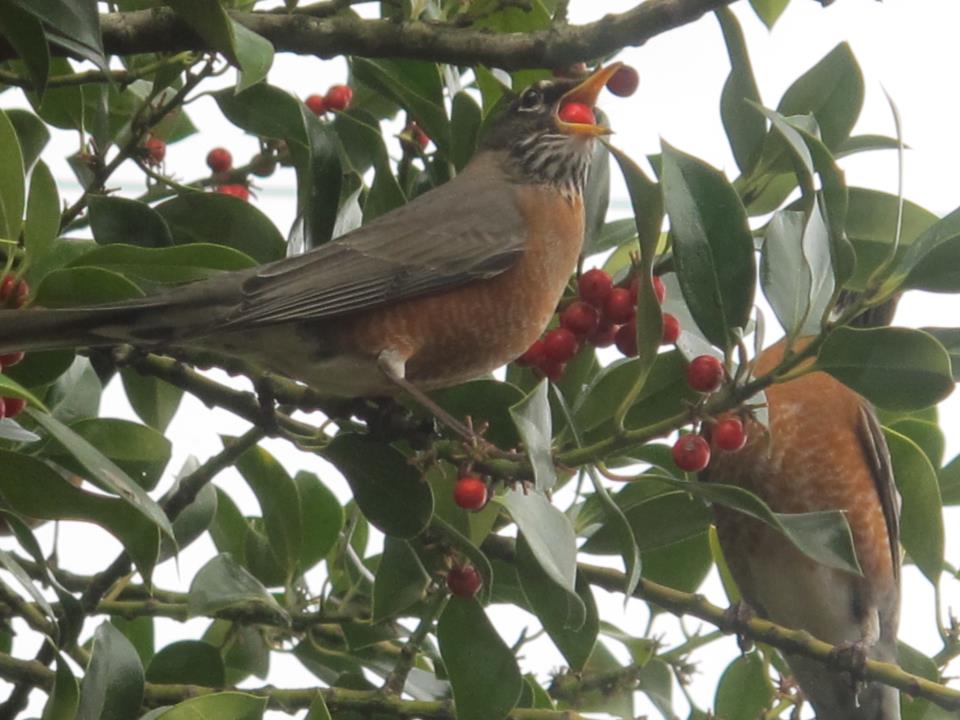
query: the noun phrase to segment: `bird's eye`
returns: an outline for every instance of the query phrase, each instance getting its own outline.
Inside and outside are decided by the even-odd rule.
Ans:
[[[537,90],[533,88],[529,88],[521,95],[520,102],[520,109],[525,110],[533,110],[541,106],[543,102],[542,94]]]

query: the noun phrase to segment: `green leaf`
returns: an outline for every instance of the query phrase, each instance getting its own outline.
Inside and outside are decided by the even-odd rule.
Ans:
[[[0,239],[17,240],[20,232],[25,201],[25,183],[23,158],[17,134],[6,112],[0,111]]]
[[[457,720],[503,720],[517,704],[522,690],[522,677],[513,653],[504,643],[477,601],[452,596],[439,619],[437,629],[440,652],[452,686]]]
[[[175,197],[156,206],[155,210],[165,221],[170,229],[175,244],[209,243],[229,246],[246,254],[261,264],[284,257],[287,243],[269,218],[254,206],[239,199],[218,193],[192,193]]]
[[[384,542],[384,549],[376,575],[373,591],[372,621],[376,623],[397,615],[419,601],[423,597],[431,579],[407,541],[387,536]]]
[[[750,4],[761,21],[766,25],[768,29],[772,29],[777,20],[789,4],[790,0],[750,0]]]
[[[225,685],[225,668],[219,652],[214,646],[206,642],[194,640],[183,640],[167,645],[154,655],[146,669],[146,681],[157,684],[188,684],[212,687],[221,687]]]
[[[229,691],[200,696],[186,700],[155,716],[154,720],[220,720],[226,718],[233,720],[261,720],[267,706],[267,698],[236,691]]]
[[[769,708],[775,694],[768,677],[763,658],[755,652],[736,659],[724,670],[717,687],[714,703],[714,708],[718,716],[722,717],[726,720],[754,720],[762,714],[765,709]]]
[[[236,88],[237,92],[257,83],[264,78],[272,63],[273,57],[273,47],[268,41],[232,20],[218,0],[166,0],[166,4],[170,5],[208,45],[224,55],[230,63],[241,71]]]
[[[135,284],[118,273],[95,267],[73,267],[53,270],[45,275],[36,291],[35,298],[36,304],[49,308],[70,307],[80,305],[91,305],[132,298],[143,297],[145,293]]]
[[[271,649],[267,644],[260,627],[247,624],[216,620],[209,626],[202,639],[216,647],[220,648],[227,675],[228,684],[235,685],[252,675],[262,679],[266,678],[270,668],[270,657]]]
[[[348,154],[353,148],[355,153],[361,151],[370,157],[370,163],[375,167],[375,174],[363,208],[363,220],[367,222],[404,204],[406,199],[392,171],[390,160],[379,125],[376,121],[368,116],[362,117],[358,111],[350,111],[337,114],[333,124]],[[361,174],[366,171],[368,167],[359,168],[355,166],[354,170]]]
[[[885,434],[890,453],[894,476],[902,499],[902,508],[900,514],[900,539],[905,550],[923,574],[936,586],[943,568],[944,544],[943,516],[937,475],[936,471],[924,453],[912,440],[893,430],[885,429]]]
[[[91,195],[88,201],[90,223],[94,238],[99,245],[118,243],[134,244],[141,247],[165,247],[173,245],[173,240],[170,230],[162,217],[145,203],[135,200],[114,196]]]
[[[96,0],[11,0],[9,1],[35,16],[45,24],[46,36],[49,41],[92,62],[104,71],[108,71],[108,63],[104,53],[100,30],[100,19]]]
[[[318,693],[312,703],[304,720],[332,720],[332,716],[330,714],[322,695]]]
[[[585,252],[585,256],[601,253],[608,250],[621,248],[635,243],[638,237],[634,218],[623,218],[618,220],[614,220],[606,223],[595,238],[592,246]]]
[[[76,720],[125,720],[137,716],[143,698],[144,682],[144,672],[138,656],[132,644],[115,628],[108,622],[104,622],[98,628],[94,636],[90,662],[82,682]]]
[[[904,253],[902,258],[884,284],[884,289],[912,288],[936,292],[957,292],[960,288],[960,273],[957,269],[957,264],[960,260],[960,208],[952,212],[925,230]]]
[[[52,416],[33,409],[27,409],[30,416],[66,448],[83,467],[88,471],[90,480],[103,490],[117,495],[132,508],[156,525],[164,535],[172,539],[173,533],[170,523],[163,511],[149,495],[113,462],[106,457],[84,438]]]
[[[284,622],[289,622],[288,616],[269,592],[252,576],[235,562],[229,555],[221,553],[210,560],[198,571],[191,582],[187,600],[189,616],[209,616],[227,608],[252,607],[269,611]]]
[[[820,349],[814,368],[829,373],[882,408],[897,410],[921,409],[937,403],[949,395],[954,388],[949,356],[942,346],[931,336],[917,330],[890,327],[867,329],[839,327],[828,336]]]
[[[71,424],[70,429],[123,471],[143,489],[150,491],[154,489],[169,461],[172,450],[172,443],[160,433],[148,427],[129,421],[111,418],[87,418]],[[72,451],[57,440],[43,450],[43,455],[79,474],[84,474],[84,467],[74,460]]]
[[[742,173],[747,173],[753,168],[761,152],[766,131],[766,123],[746,101],[762,104],[742,30],[733,12],[725,7],[715,11],[723,33],[731,68],[723,87],[721,95],[721,117],[736,163]]]
[[[419,535],[428,524],[433,510],[433,498],[429,485],[421,481],[419,474],[398,451],[391,447],[362,435],[344,433],[337,436],[327,445],[322,454],[339,469],[349,483],[357,504],[370,523],[386,534],[401,538],[411,538]]]
[[[149,579],[159,551],[159,535],[154,525],[139,513],[130,513],[128,504],[119,499],[99,493],[88,493],[70,484],[49,465],[33,457],[8,451],[0,451],[0,458],[8,472],[0,475],[0,493],[9,507],[20,515],[40,519],[75,519],[98,524],[115,536],[130,554],[143,576]]]
[[[41,720],[75,720],[79,699],[79,686],[68,664],[58,652],[56,663],[56,672],[53,687],[42,712]]]
[[[824,144],[831,149],[835,148],[848,138],[862,108],[864,93],[862,73],[848,44],[844,42],[839,44],[789,87],[782,97],[777,109],[780,114],[786,116],[813,114],[817,121]]]
[[[596,241],[604,226],[610,199],[610,150],[605,143],[594,143],[585,186],[583,191],[584,201],[585,231],[582,255],[594,255]],[[598,125],[609,125],[606,118],[598,109],[596,112]]]
[[[0,396],[20,398],[27,400],[30,405],[41,409],[45,409],[45,405],[29,390],[20,385],[19,383],[7,374],[0,374]]]
[[[452,102],[451,117],[450,121],[452,138],[450,155],[452,163],[458,172],[463,169],[472,157],[476,148],[482,119],[482,112],[480,107],[470,94],[465,91],[461,91],[455,95]]]
[[[565,588],[559,587],[542,568],[521,534],[517,542],[516,562],[521,586],[531,608],[556,646],[561,652],[574,672],[582,670],[593,650],[599,629],[599,620],[596,606],[589,584],[582,577],[578,579],[575,593],[571,593]]]
[[[944,327],[926,327],[921,330],[934,337],[942,344],[949,354],[954,381],[960,381],[960,328]]]
[[[255,266],[256,262],[248,255],[227,246],[201,243],[170,247],[147,248],[119,243],[94,249],[71,261],[69,266],[97,266],[123,275],[138,283],[184,283],[210,277],[219,273],[240,270]]]
[[[294,477],[300,502],[302,537],[300,560],[300,571],[306,572],[327,555],[334,548],[344,523],[344,512],[335,495],[320,480],[315,474],[300,470]]]
[[[663,187],[665,207],[670,220],[675,262],[682,292],[694,318],[708,340],[719,347],[728,348],[733,340],[731,328],[746,328],[752,308],[755,268],[752,236],[747,221],[746,213],[735,191],[720,172],[691,156],[682,154],[664,142],[663,167]]]
[[[707,531],[672,544],[644,552],[642,556],[643,564],[643,578],[685,592],[696,592],[703,583],[714,566]]]
[[[506,507],[542,568],[556,584],[570,593],[575,592],[577,550],[573,529],[568,518],[541,494],[511,490],[495,499]]]
[[[635,504],[631,503],[622,509],[632,529],[640,551],[644,552],[697,535],[705,531],[712,521],[712,515],[703,502],[683,492],[667,492]],[[580,549],[585,553],[610,554],[619,552],[619,544],[614,528],[603,524]],[[617,504],[624,503],[624,492],[616,496]]]
[[[84,126],[83,107],[83,86],[73,85],[56,88],[48,88],[41,98],[37,93],[29,92],[25,94],[39,117],[49,124],[62,129],[73,129],[80,130]],[[50,75],[67,75],[76,72],[66,58],[52,57],[50,63]]]
[[[28,258],[34,262],[49,251],[59,232],[60,202],[56,183],[46,163],[39,161],[32,171],[27,202],[27,213],[24,225],[24,245]]]
[[[443,89],[439,68],[435,63],[412,60],[369,59],[354,56],[351,60],[351,71],[356,78],[408,110],[411,115],[433,141],[444,158],[450,159],[451,141],[450,123],[447,118],[443,98]]]
[[[303,541],[300,500],[297,486],[282,465],[266,450],[255,445],[243,453],[235,462],[235,466],[255,495],[262,511],[265,531],[273,555],[285,572],[289,581],[297,570]],[[234,439],[224,438],[224,444],[228,446]]]
[[[547,380],[542,380],[523,400],[510,408],[510,415],[524,444],[525,451],[529,457],[534,474],[536,489],[540,492],[550,491],[556,485],[556,477],[552,454],[552,423]]]
[[[485,437],[493,443],[501,447],[513,447],[519,444],[521,440],[511,414],[511,408],[524,400],[524,393],[515,385],[490,379],[479,379],[431,392],[431,398],[454,417],[465,417],[469,415],[476,426],[484,422],[490,427]]]
[[[165,431],[178,410],[183,394],[183,390],[155,377],[143,375],[131,368],[124,368],[119,371],[127,398],[134,410],[143,422],[161,432]]]
[[[50,67],[50,51],[41,22],[32,14],[12,3],[2,3],[0,7],[0,32],[13,48],[15,52],[23,61],[34,89],[41,97],[45,89]]]

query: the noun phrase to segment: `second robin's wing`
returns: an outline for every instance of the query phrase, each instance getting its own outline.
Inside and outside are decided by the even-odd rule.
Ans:
[[[887,528],[891,550],[894,576],[899,578],[900,561],[899,552],[899,495],[896,489],[888,447],[879,422],[873,410],[865,405],[860,406],[860,422],[857,428],[858,435],[873,476]]]
[[[356,230],[310,252],[263,266],[242,284],[242,300],[227,319],[227,326],[233,328],[336,316],[459,285],[472,280],[491,277],[510,267],[523,252],[525,236],[522,218],[515,199],[514,186],[505,181],[494,161],[484,161],[471,165],[457,178]]]

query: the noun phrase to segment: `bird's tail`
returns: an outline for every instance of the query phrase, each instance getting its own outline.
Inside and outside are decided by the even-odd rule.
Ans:
[[[50,350],[81,347],[101,347],[127,343],[143,347],[178,345],[186,340],[206,334],[217,328],[236,300],[233,284],[201,282],[184,286],[162,294],[101,305],[56,309],[28,308],[13,310],[0,310],[0,354],[18,351]]]

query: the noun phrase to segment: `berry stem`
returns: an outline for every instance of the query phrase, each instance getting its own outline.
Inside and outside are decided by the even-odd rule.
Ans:
[[[421,646],[433,628],[436,621],[446,604],[448,597],[446,593],[440,591],[439,587],[433,586],[429,592],[433,595],[428,597],[425,609],[417,626],[401,649],[398,661],[387,677],[382,688],[383,692],[389,695],[400,696]]]

